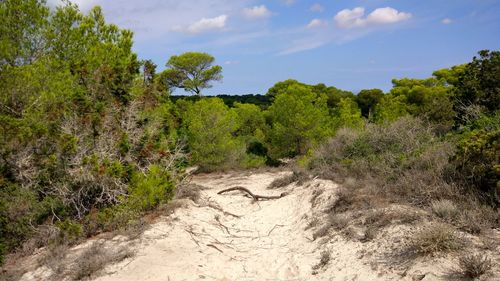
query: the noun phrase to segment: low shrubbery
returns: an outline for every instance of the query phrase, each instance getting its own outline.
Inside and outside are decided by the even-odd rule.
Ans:
[[[378,125],[369,124],[365,130],[361,131],[349,129],[341,129],[336,136],[320,147],[310,161],[309,165],[314,172],[324,177],[337,180],[348,177],[352,177],[364,180],[367,185],[377,186],[376,192],[393,195],[416,204],[429,204],[431,200],[438,198],[451,198],[455,195],[456,185],[445,181],[449,167],[449,159],[453,153],[452,145],[441,140],[432,133],[432,129],[421,121],[410,117],[406,117],[398,120],[393,123]]]
[[[481,254],[471,254],[460,257],[459,262],[460,270],[464,277],[469,279],[474,280],[482,276],[490,271],[493,267],[492,260],[487,257]]]
[[[424,255],[437,255],[441,253],[458,250],[464,244],[461,240],[457,235],[456,231],[452,228],[446,225],[442,224],[428,226],[420,231],[414,235],[411,241],[410,246],[413,252]]]

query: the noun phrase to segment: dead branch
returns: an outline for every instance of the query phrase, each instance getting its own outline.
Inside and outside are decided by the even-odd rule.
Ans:
[[[207,205],[207,207],[209,207],[221,212],[225,215],[228,215],[237,218],[241,218],[241,216],[239,215],[234,214],[230,212],[226,211],[216,203],[212,202],[209,202]]]
[[[219,249],[219,248],[212,244],[207,244],[208,247],[211,247],[215,249],[221,253],[223,253],[223,251]]]
[[[287,194],[285,193],[281,193],[280,195],[276,196],[266,196],[253,194],[251,191],[244,187],[239,186],[235,186],[230,188],[219,191],[217,194],[223,194],[223,193],[237,190],[245,192],[251,196],[254,200],[254,201],[263,200],[267,200],[278,199],[283,197]]]

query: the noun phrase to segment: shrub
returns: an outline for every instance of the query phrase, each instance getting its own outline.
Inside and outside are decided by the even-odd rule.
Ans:
[[[331,259],[331,255],[329,251],[322,251],[320,255],[320,260],[317,264],[312,267],[313,270],[318,270],[324,267],[329,263]]]
[[[411,243],[411,247],[414,252],[420,254],[433,256],[443,252],[458,250],[461,246],[461,242],[456,233],[453,229],[445,225],[439,224],[426,227],[419,232],[415,234],[413,239]]]
[[[460,211],[457,207],[452,201],[445,199],[441,200],[436,200],[431,202],[431,210],[432,210],[434,214],[443,219],[449,221],[454,221],[458,216],[460,212]]]
[[[435,136],[430,127],[420,120],[409,117],[405,117],[386,125],[369,124],[364,131],[358,131],[346,129],[339,131],[336,136],[320,147],[314,154],[308,165],[314,173],[326,178],[333,179],[352,177],[378,187],[377,191],[387,197],[392,198],[397,197],[408,202],[420,205],[428,204],[433,199],[456,196],[456,187],[445,180],[449,166],[449,158],[453,151],[452,146],[448,143],[440,140]]]
[[[127,204],[133,208],[140,211],[146,210],[150,210],[158,205],[171,199],[174,195],[174,184],[168,171],[166,171],[159,166],[155,165],[151,165],[147,174],[137,173],[132,180],[132,185],[129,192],[129,196]]]
[[[6,252],[6,248],[3,242],[1,240],[0,243],[0,266],[2,266],[4,262],[4,257]]]
[[[471,255],[462,256],[459,260],[459,264],[462,274],[467,278],[474,280],[487,273],[492,269],[493,265],[491,260],[485,256],[480,254],[469,254]]]
[[[308,173],[302,169],[300,168],[294,168],[291,174],[283,176],[274,180],[271,183],[267,188],[272,189],[284,187],[296,182],[300,185],[306,180],[309,178]]]
[[[471,187],[473,192],[479,192],[479,197],[485,201],[493,205],[500,206],[500,169],[498,155],[500,155],[500,110],[498,110],[490,116],[483,116],[465,128],[464,132],[459,137],[458,146],[458,150],[453,160],[456,170],[455,178],[465,183],[464,185]]]
[[[70,269],[71,280],[82,280],[96,275],[109,264],[121,261],[132,256],[133,252],[126,246],[121,246],[114,249],[106,249],[104,243],[95,242],[90,246],[75,260],[74,265]]]

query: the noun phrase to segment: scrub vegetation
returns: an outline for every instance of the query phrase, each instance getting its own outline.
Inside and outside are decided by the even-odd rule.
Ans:
[[[274,188],[314,176],[342,183],[347,179],[356,179],[356,187],[345,187],[340,201],[330,209],[335,212],[330,224],[341,230],[348,223],[341,214],[354,208],[360,210],[383,200],[430,210],[439,221],[453,226],[428,227],[416,236],[413,245],[416,252],[424,254],[456,250],[460,245],[454,229],[476,234],[499,227],[500,183],[500,51],[481,50],[469,63],[435,71],[428,79],[394,79],[392,90],[366,89],[356,94],[323,84],[309,85],[292,79],[278,82],[264,95],[205,97],[202,90],[222,79],[222,69],[210,54],[191,52],[165,58],[167,69],[157,73],[155,64],[149,60],[140,60],[132,50],[133,32],[106,23],[101,8],[96,7],[86,14],[81,13],[77,6],[68,2],[52,10],[41,0],[4,0],[0,5],[0,265],[8,253],[29,254],[41,246],[74,243],[102,232],[133,228],[143,215],[169,202],[182,184],[187,166],[198,166],[198,172],[207,172],[283,165],[286,159],[292,159],[297,167],[293,174],[273,183]],[[489,269],[489,260],[473,256],[461,259],[464,275],[475,278]],[[191,92],[193,96],[171,96],[176,87]],[[316,268],[326,267],[331,256],[325,252]],[[80,270],[82,275],[89,276],[95,265],[90,264]]]

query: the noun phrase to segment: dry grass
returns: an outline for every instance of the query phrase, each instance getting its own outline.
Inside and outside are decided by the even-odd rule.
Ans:
[[[430,206],[433,213],[440,218],[446,221],[451,222],[455,221],[459,215],[460,214],[460,210],[458,208],[455,203],[450,200],[444,199],[440,200],[436,200],[432,201]]]
[[[133,256],[133,251],[126,246],[118,246],[111,249],[105,247],[103,243],[95,242],[77,258],[71,268],[71,276],[72,280],[85,280],[97,275],[101,271],[109,264],[116,263]]]
[[[343,187],[338,189],[337,195],[334,201],[333,201],[327,206],[327,210],[325,210],[329,213],[339,213],[344,212],[350,209],[351,205],[355,202],[356,196],[351,190]]]
[[[429,226],[423,229],[419,232],[415,234],[410,244],[410,247],[413,252],[418,254],[434,256],[441,253],[458,250],[463,244],[461,240],[457,235],[455,230],[448,226],[443,224],[438,224]]]
[[[330,261],[331,259],[331,255],[329,251],[322,251],[320,257],[320,261],[315,265],[311,268],[315,271],[325,267]]]
[[[309,175],[303,168],[295,167],[294,167],[291,174],[275,179],[267,188],[270,189],[275,189],[284,187],[289,185],[295,182],[297,182],[298,185],[302,185],[305,181],[309,179]]]
[[[492,270],[493,264],[491,260],[485,256],[480,254],[472,254],[470,255],[462,256],[459,260],[460,271],[464,277],[469,279],[474,280],[482,276]]]
[[[41,257],[38,261],[39,266],[46,266],[52,270],[51,280],[68,280],[72,281],[83,280],[89,280],[99,274],[107,265],[112,264],[133,256],[134,252],[129,247],[129,245],[108,245],[104,242],[94,242],[81,252],[77,254],[76,258],[72,257],[73,253],[69,256],[70,250],[68,245],[60,244],[49,249],[45,255]]]
[[[199,185],[193,184],[181,184],[183,185],[178,186],[176,190],[176,194],[175,198],[178,199],[189,199],[196,203],[198,203],[200,199],[201,195],[200,194],[201,191],[207,189],[204,187]]]
[[[461,213],[457,219],[457,224],[459,228],[469,233],[476,235],[482,233],[489,228],[500,228],[500,209],[494,210],[492,207],[482,206],[476,203],[469,206],[463,211]]]

